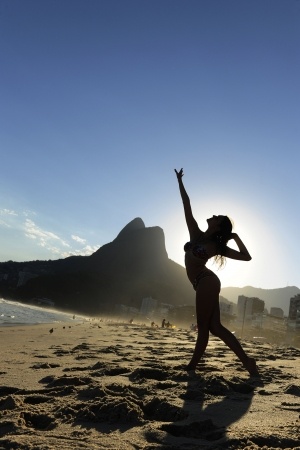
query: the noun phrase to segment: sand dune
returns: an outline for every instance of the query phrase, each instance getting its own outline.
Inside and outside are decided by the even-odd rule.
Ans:
[[[184,367],[190,356],[196,336],[194,332],[182,329],[163,329],[140,325],[91,321],[73,325],[63,324],[1,328],[0,411],[0,449],[40,450],[61,449],[166,450],[286,448],[300,449],[300,350],[295,348],[282,348],[263,343],[244,341],[247,351],[257,358],[261,378],[250,378],[236,358],[218,339],[211,338],[205,357],[195,374],[185,372]]]

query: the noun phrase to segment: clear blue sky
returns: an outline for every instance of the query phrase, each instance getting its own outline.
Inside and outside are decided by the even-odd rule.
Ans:
[[[240,234],[253,257],[251,263],[228,261],[226,268],[219,273],[223,286],[275,288],[293,285],[300,287],[299,255],[300,69],[300,1],[294,0],[40,0],[0,0],[0,143],[1,153],[0,202],[0,261],[15,260],[56,259],[73,254],[89,254],[114,239],[123,227],[135,217],[141,217],[147,227],[160,226],[164,231],[169,258],[183,265],[183,245],[188,239],[174,168],[184,168],[184,180],[199,226],[205,228],[205,220],[213,214],[226,214],[233,218],[236,232]]]

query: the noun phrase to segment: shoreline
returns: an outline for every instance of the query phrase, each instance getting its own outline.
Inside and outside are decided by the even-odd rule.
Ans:
[[[90,317],[70,311],[56,309],[29,303],[23,303],[19,301],[8,300],[1,298],[0,301],[0,327],[30,325],[34,325],[42,323],[52,324],[66,322],[76,322],[90,319],[88,318]]]

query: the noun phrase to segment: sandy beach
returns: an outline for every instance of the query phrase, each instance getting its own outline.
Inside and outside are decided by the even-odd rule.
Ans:
[[[98,449],[129,450],[180,449],[186,450],[207,449],[270,449],[275,448],[300,449],[300,350],[292,347],[286,348],[258,342],[243,341],[244,348],[257,359],[261,378],[250,378],[236,358],[218,339],[211,337],[205,358],[195,373],[185,373],[184,368],[190,357],[196,337],[196,333],[186,329],[162,329],[140,324],[115,323],[95,320],[81,323],[6,327],[0,328],[1,349],[0,390],[0,449],[40,450],[61,449]]]

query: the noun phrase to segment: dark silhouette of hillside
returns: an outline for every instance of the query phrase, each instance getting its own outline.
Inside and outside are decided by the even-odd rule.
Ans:
[[[0,296],[10,299],[30,302],[35,298],[45,297],[55,301],[55,307],[88,314],[113,313],[116,303],[140,308],[142,299],[150,296],[160,302],[176,305],[194,305],[194,292],[186,276],[185,268],[169,259],[165,247],[165,238],[163,230],[159,227],[146,227],[142,219],[136,218],[125,226],[113,241],[100,247],[97,251],[90,256],[74,256],[59,260],[19,262],[11,261],[0,263]],[[290,298],[300,293],[300,289],[294,286],[278,289],[261,289],[248,286],[243,288],[229,287],[222,288],[221,295],[236,304],[239,296],[257,297],[265,301],[265,306],[269,309],[273,306],[282,308],[287,316]]]
[[[165,239],[163,230],[159,227],[146,228],[142,219],[136,218],[124,227],[113,241],[104,245],[89,257],[75,256],[54,261],[34,261],[23,263],[8,262],[0,264],[0,294],[4,297],[30,302],[35,297],[44,297],[52,299],[57,307],[92,314],[113,311],[116,304],[123,304],[139,308],[143,298],[151,296],[161,302],[176,305],[192,305],[194,301],[194,294],[183,267],[168,258],[165,246]],[[18,287],[21,272],[34,276],[22,285]]]

